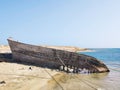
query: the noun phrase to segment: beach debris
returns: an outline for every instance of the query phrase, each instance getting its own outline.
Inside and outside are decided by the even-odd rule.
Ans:
[[[29,67],[29,70],[32,70],[32,67]]]
[[[0,84],[5,84],[7,83],[3,80],[4,81],[0,81]]]

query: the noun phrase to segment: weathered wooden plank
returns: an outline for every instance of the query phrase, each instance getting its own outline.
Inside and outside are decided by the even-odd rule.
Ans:
[[[105,64],[93,57],[85,55],[67,51],[54,49],[50,48],[42,47],[43,46],[38,46],[26,44],[19,42],[8,39],[9,44],[13,55],[13,59],[16,61],[29,62],[36,64],[42,65],[47,67],[58,68],[61,66],[65,67],[63,68],[67,67],[67,72],[69,68],[70,69],[73,69],[73,72],[77,72],[77,73],[82,71],[85,70],[88,72],[108,72],[109,70]]]

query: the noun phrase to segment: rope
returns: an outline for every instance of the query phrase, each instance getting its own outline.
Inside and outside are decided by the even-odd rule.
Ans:
[[[90,87],[96,90],[97,90],[97,88],[93,86],[88,82],[86,81],[88,80],[84,80],[84,81],[80,79],[80,78],[76,76],[79,80],[86,84]]]
[[[67,66],[65,64],[59,56],[57,53],[57,56],[60,61],[63,65],[63,66]]]
[[[87,85],[95,90],[98,90],[97,87],[93,86],[92,84],[95,84],[93,83],[91,84],[91,82],[87,80],[84,79],[84,81],[77,76],[75,76],[76,78]],[[62,64],[66,67],[65,63],[63,61],[59,56],[57,53],[58,60],[59,59],[60,60]],[[99,87],[97,84],[96,85]],[[72,77],[73,77],[73,76],[72,75]]]
[[[86,84],[90,87],[96,90],[97,90],[97,88],[91,85],[87,82],[84,81],[79,78],[80,77],[74,76],[77,78],[82,82]],[[57,55],[58,58],[65,67],[66,67],[65,63],[63,62],[61,58]],[[73,77],[73,76],[72,75],[72,77]]]
[[[80,81],[84,83],[90,87],[96,90],[97,90],[97,87],[95,87],[91,84],[95,84],[95,83],[90,84],[92,83],[89,81],[84,79],[84,81],[78,77],[76,76],[75,75],[76,78],[80,80]],[[63,61],[59,56],[57,53],[57,56],[60,61],[63,65],[64,66],[66,67],[65,63]],[[119,70],[117,70],[110,68],[111,69],[115,71],[120,72]],[[99,87],[97,84],[96,85]]]
[[[60,83],[58,82],[57,81],[46,69],[44,69],[52,79],[56,82],[58,86],[60,86],[62,90],[64,90],[64,89]]]

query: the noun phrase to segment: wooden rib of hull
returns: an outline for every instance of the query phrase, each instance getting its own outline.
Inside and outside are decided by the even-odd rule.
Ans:
[[[50,48],[42,47],[43,46],[38,46],[26,44],[19,42],[8,39],[8,42],[10,46],[12,52],[13,58],[15,61],[28,62],[42,66],[44,66],[54,68],[60,68],[58,67],[63,66],[63,70],[64,69],[65,69],[64,67],[67,66],[67,68],[72,69],[73,69],[73,72],[82,72],[83,70],[87,70],[87,72],[108,72],[109,70],[104,63],[101,62],[95,58],[90,56],[85,55],[67,51],[54,49]]]

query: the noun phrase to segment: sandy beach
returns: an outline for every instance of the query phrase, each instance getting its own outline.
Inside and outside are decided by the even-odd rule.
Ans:
[[[0,62],[0,90],[53,90],[53,89],[57,90],[59,88],[60,90],[64,88],[59,84],[60,79],[63,78],[65,73],[59,71],[46,68],[38,67],[40,66],[35,66],[27,64],[11,62],[4,62],[4,59],[5,58],[0,58],[0,61],[3,61],[3,62]],[[0,52],[1,54],[6,53],[11,53],[10,47],[6,45],[0,45]],[[73,47],[68,47],[66,49],[72,51],[70,50],[74,51],[77,49]],[[56,47],[59,49],[62,48],[60,49],[65,49],[65,47],[59,47],[61,48]],[[57,48],[54,46],[55,47],[50,47],[46,46],[49,48]]]
[[[72,74],[72,76],[64,72],[61,72],[57,70],[47,69],[49,68],[43,68],[41,67],[28,64],[19,63],[11,62],[4,62],[4,59],[5,58],[0,58],[0,61],[3,61],[3,62],[0,62],[0,90],[68,90],[69,89],[73,90],[73,85],[70,85],[73,83],[69,83],[68,87],[66,87],[67,83],[67,81],[71,80],[73,77],[73,79],[75,78]],[[1,45],[0,47],[0,51],[1,55],[3,53],[11,53],[10,48],[9,46]],[[74,52],[74,48],[73,47],[69,48],[68,47],[65,49],[73,50]],[[79,90],[79,89],[77,86],[75,90]],[[63,48],[64,47],[60,48],[63,49]],[[56,48],[55,46],[54,48]],[[75,49],[76,51],[76,48]]]
[[[59,74],[59,73],[61,73],[56,70],[48,69],[49,68],[44,68],[36,66],[33,66],[28,64],[28,65],[17,63],[13,62],[15,63],[9,62],[4,62],[4,59],[5,58],[0,58],[0,61],[3,61],[3,62],[0,62],[0,90],[43,90],[43,88],[47,90],[51,90],[50,87],[51,89],[53,85],[50,86],[49,83],[49,81],[53,79],[54,77],[55,76]],[[11,52],[9,46],[5,45],[1,45],[0,48],[0,52],[1,54],[5,53],[9,53]],[[57,82],[54,79],[55,83]]]
[[[37,67],[38,66],[25,65],[16,63],[0,62],[0,82],[3,81],[5,82],[1,84],[0,85],[0,90],[119,90],[119,78],[116,77],[119,77],[120,73],[112,72],[114,73],[108,73],[90,74],[69,74],[55,70],[53,70],[45,68]],[[117,78],[112,78],[115,77]],[[31,70],[30,68],[31,66]]]
[[[119,84],[120,78],[119,79],[120,73],[120,72],[114,71],[115,70],[110,69],[111,72],[109,73],[103,73],[85,74],[75,74],[62,72],[58,70],[55,70],[32,65],[23,63],[9,62],[4,62],[4,59],[2,58],[0,58],[0,66],[0,90],[119,90],[120,88]],[[11,52],[8,46],[6,46],[3,48],[5,46],[1,46],[3,47],[1,48],[0,47],[0,52],[3,53],[7,53]],[[119,71],[119,67],[118,70]]]
[[[46,68],[36,67],[37,66],[24,65],[15,63],[1,62],[0,65],[0,82],[3,81],[6,83],[0,84],[0,90],[42,90],[42,88],[46,86],[50,79],[51,81],[52,77],[50,76],[51,74],[53,76],[59,73],[60,72],[54,71],[56,70],[51,70]],[[48,73],[50,73],[50,75],[49,75]],[[48,90],[50,89],[45,89]]]
[[[100,87],[96,87],[96,85],[89,86],[90,82],[88,82],[91,76],[92,75],[84,75],[72,74],[68,74],[63,72],[59,72],[55,70],[51,70],[46,68],[37,67],[35,66],[25,65],[14,63],[1,62],[0,65],[0,81],[5,81],[5,83],[1,84],[0,85],[0,90],[74,90],[85,90],[83,89],[90,90],[95,90],[93,89],[98,88]],[[93,83],[96,83],[96,81],[94,82],[93,80]],[[31,66],[31,70],[30,68]],[[104,77],[104,74],[103,75]]]

